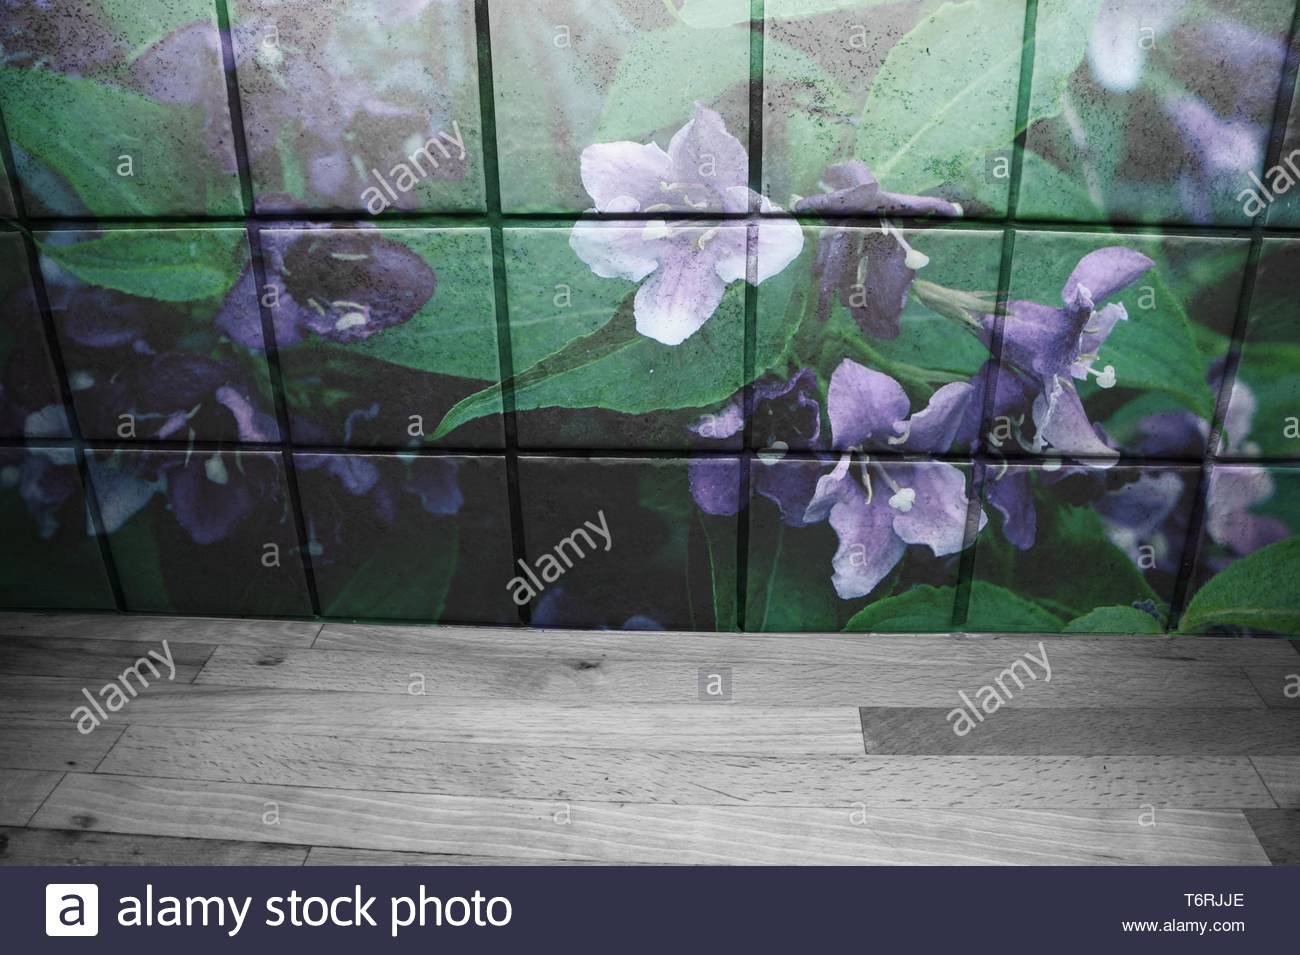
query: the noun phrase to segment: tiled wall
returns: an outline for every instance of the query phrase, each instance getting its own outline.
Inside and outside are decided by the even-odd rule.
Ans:
[[[0,218],[0,606],[620,628],[1300,633],[1300,210],[1293,0],[219,0],[6,0],[0,35]]]

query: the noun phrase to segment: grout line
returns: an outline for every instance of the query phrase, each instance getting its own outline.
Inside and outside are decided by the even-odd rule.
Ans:
[[[120,726],[112,726],[108,728],[117,729],[117,735],[96,764],[90,771],[93,774],[99,772],[111,753],[121,741],[131,724],[127,723]]]
[[[311,557],[308,527],[302,504],[294,458],[287,401],[284,396],[283,379],[271,310],[264,300],[263,292],[268,286],[259,222],[245,220],[245,239],[255,283],[254,294],[257,299],[269,385],[277,423],[279,441],[265,450],[278,452],[280,456],[289,508],[291,512],[312,615],[320,616],[320,603]],[[241,202],[246,212],[252,209],[255,200],[247,148],[235,57],[226,0],[216,0],[224,76],[240,184]],[[188,450],[197,450],[197,445],[190,444]],[[250,446],[236,445],[241,451]]]
[[[527,561],[519,470],[519,449],[512,344],[509,321],[508,281],[504,243],[504,232],[497,145],[497,131],[490,21],[487,0],[474,0],[477,47],[480,108],[482,124],[482,154],[487,207],[487,221],[491,236],[494,299],[497,330],[507,491],[514,568]],[[518,607],[518,622],[527,627],[531,618],[531,604]]]

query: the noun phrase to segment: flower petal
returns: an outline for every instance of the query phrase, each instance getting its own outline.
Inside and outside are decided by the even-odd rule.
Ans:
[[[908,436],[901,444],[906,450],[933,453],[944,453],[951,447],[966,418],[970,403],[976,390],[970,382],[955,382],[939,388],[932,396],[926,408],[906,421],[896,422],[896,430]]]
[[[640,281],[656,269],[667,248],[667,243],[652,232],[646,226],[630,223],[578,221],[570,232],[569,243],[574,252],[600,277]]]
[[[1090,463],[1096,468],[1110,468],[1120,454],[1104,442],[1098,435],[1083,406],[1080,398],[1072,383],[1058,381],[1058,386],[1049,402],[1051,408],[1040,413],[1040,403],[1045,403],[1046,395],[1040,395],[1034,405],[1034,416],[1039,438],[1061,454],[1086,457],[1095,457],[1100,459]]]
[[[849,469],[852,463],[852,455],[844,452],[834,469],[817,480],[813,495],[804,512],[803,519],[804,523],[815,523],[825,519],[836,504],[850,496],[855,485],[849,475]]]
[[[1074,300],[1075,291],[1081,286],[1087,289],[1093,302],[1100,302],[1110,297],[1133,283],[1155,265],[1152,259],[1141,253],[1127,247],[1115,246],[1094,251],[1081,259],[1067,281],[1063,291],[1063,300],[1068,304]]]
[[[1276,489],[1272,476],[1266,468],[1252,466],[1216,466],[1211,474],[1207,495],[1207,532],[1215,542],[1230,549],[1239,556],[1245,556],[1289,536],[1287,526],[1275,518],[1250,513],[1249,508],[1272,499]]]
[[[921,464],[881,465],[900,487],[911,490],[914,494],[905,510],[888,505],[893,512],[893,529],[905,543],[928,546],[937,557],[960,552],[964,547],[968,505],[965,473],[952,465],[939,462]],[[981,530],[988,518],[981,513]]]
[[[639,144],[627,141],[591,145],[583,150],[581,158],[581,175],[584,186],[599,211],[605,212],[615,208],[628,212],[626,198],[635,200],[637,209],[644,209],[656,203],[662,194],[661,184],[674,180],[672,159],[656,144]]]
[[[799,257],[804,247],[804,235],[802,226],[794,219],[773,219],[764,221],[757,227],[758,231],[756,259],[756,280],[760,284],[780,273]],[[782,211],[764,197],[759,206],[763,213]]]
[[[894,513],[882,495],[877,495],[869,504],[862,487],[851,483],[845,497],[830,510],[830,524],[837,534],[839,545],[832,559],[834,588],[841,599],[855,599],[869,595],[902,558],[907,546],[894,531],[893,522]]]
[[[634,309],[637,331],[666,345],[678,345],[695,333],[714,313],[721,302],[726,286],[715,270],[710,255],[679,253],[665,260],[662,266],[640,288],[635,298]]]
[[[730,187],[744,184],[748,181],[749,161],[746,149],[735,136],[728,132],[720,113],[697,103],[694,117],[673,136],[667,154],[671,158],[674,182],[706,183],[720,196]]]
[[[717,459],[694,457],[688,461],[688,477],[691,494],[701,510],[712,515],[735,515],[741,508],[740,486],[741,482],[737,462],[733,459]]]
[[[1022,467],[1006,467],[999,471],[995,470],[986,478],[985,495],[986,502],[1000,512],[1004,519],[1003,534],[1011,544],[1021,550],[1026,550],[1032,547],[1036,539],[1036,511],[1033,501],[1029,478],[1029,469]]]
[[[895,423],[907,417],[910,406],[908,398],[901,385],[888,375],[867,368],[849,359],[844,359],[833,373],[828,392],[828,410],[832,431],[833,448],[845,449],[866,447],[875,438],[874,447],[885,447],[888,438],[896,436]]]

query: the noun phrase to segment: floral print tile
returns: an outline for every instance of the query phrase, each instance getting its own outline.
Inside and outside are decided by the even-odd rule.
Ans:
[[[16,213],[15,205],[9,179],[9,174],[7,165],[2,157],[0,157],[0,216],[13,217]]]
[[[473,0],[408,0],[396,3],[379,0],[231,0],[232,34],[256,208],[260,212],[320,211],[378,215],[392,211],[459,211],[485,209],[482,137]]]
[[[1001,360],[995,400],[983,434],[987,448],[996,455],[1038,457],[1058,464],[1063,458],[1106,463],[1122,455],[1152,458],[1200,458],[1203,454],[1220,389],[1247,261],[1248,241],[1231,238],[1019,231],[1016,235],[1009,306],[1003,327]]]
[[[968,543],[968,522],[973,516],[970,498],[970,466],[932,461],[882,460],[846,452],[838,458],[814,459],[760,455],[750,464],[750,527],[745,627],[752,631],[951,631],[953,624],[961,555]]]
[[[967,215],[1005,215],[1010,187],[1025,16],[1023,0],[979,0],[958,4],[936,0],[883,4],[871,0],[776,0],[765,4],[763,137],[763,191],[778,205],[795,204],[799,197],[815,195],[849,163],[855,170],[854,190],[841,205],[842,213],[888,212],[893,193],[926,195],[963,206]]]
[[[710,121],[723,126],[741,142],[747,142],[750,40],[748,0],[712,0],[682,4],[654,4],[635,0],[540,0],[527,4],[491,3],[489,7],[502,205],[507,212],[630,211],[628,199],[644,212],[660,206],[682,211],[720,204],[727,187],[747,184],[748,162],[701,121],[691,124],[700,103],[716,114]]]
[[[10,0],[0,32],[0,101],[28,214],[55,216],[122,216],[239,215],[243,213],[216,7],[208,0],[62,0],[53,4],[39,0]]]
[[[518,464],[526,559],[506,584],[515,602],[530,601],[533,626],[613,629],[736,630],[737,544],[741,462],[736,457],[660,458],[581,458],[522,456]]]
[[[987,329],[995,305],[1003,240],[1002,230],[898,229],[886,219],[871,224],[805,226],[801,257],[758,289],[752,441],[755,449],[784,450],[860,449],[890,453],[967,453],[974,442],[992,338]],[[761,276],[782,262],[768,267],[764,251],[780,244],[765,237],[786,227],[765,221],[759,228],[758,269]]]
[[[297,445],[395,448],[430,445],[471,448],[502,448],[500,368],[489,233],[483,228],[432,229],[339,227],[272,228],[261,232],[268,284],[261,297],[272,315],[293,439]]]
[[[1213,466],[1205,489],[1205,513],[1188,602],[1179,621],[1180,633],[1210,633],[1223,636],[1278,633],[1294,637],[1300,630],[1300,610],[1295,583],[1300,562],[1300,468],[1220,463]]]
[[[277,442],[279,438],[249,248],[244,230],[233,227],[44,232],[38,235],[42,270],[83,437],[112,440]]]
[[[21,237],[16,233],[0,233],[0,438],[70,438],[69,424],[60,386],[48,348],[45,332],[32,283],[28,255]]]
[[[1300,272],[1300,240],[1272,238],[1263,243],[1240,360],[1222,427],[1218,451],[1219,457],[1235,459],[1273,458],[1278,459],[1300,459],[1300,310],[1296,303],[1296,277]]]
[[[89,452],[91,479],[128,611],[267,616],[306,616],[311,610],[298,534],[286,484],[283,456],[277,452],[238,450],[212,451],[123,450]]]
[[[1067,466],[1051,469],[1036,465],[981,466],[982,498],[989,522],[977,539],[965,630],[1002,632],[1155,633],[1164,630],[1185,550],[1200,473],[1196,466],[1141,467],[1122,465],[1106,468]]]
[[[518,611],[503,585],[514,573],[504,457],[317,454],[294,455],[311,555],[311,567],[323,615],[333,617],[398,619],[431,622],[517,624]]]
[[[1239,195],[1247,212],[1253,215],[1265,210],[1265,221],[1269,226],[1277,228],[1300,228],[1300,86],[1297,86],[1290,109],[1289,117],[1277,162],[1265,169],[1259,179],[1243,185],[1243,190]]]
[[[745,254],[748,239],[745,225],[655,224],[628,221],[546,228],[510,229],[504,234],[518,438],[521,448],[687,449],[693,446],[735,450],[741,446],[740,420],[733,405],[743,375]],[[638,286],[630,277],[640,275],[643,254],[660,258],[650,277]],[[729,287],[718,274],[719,268],[731,268]]]
[[[98,543],[92,532],[75,451],[70,448],[28,447],[0,447],[0,605],[7,608],[114,610],[114,599]]]
[[[1245,194],[1264,171],[1265,154],[1295,3],[1291,0],[1155,0],[1143,4],[1123,0],[1042,0],[1037,6],[1034,70],[1018,215],[1055,220],[1246,225],[1258,212]]]

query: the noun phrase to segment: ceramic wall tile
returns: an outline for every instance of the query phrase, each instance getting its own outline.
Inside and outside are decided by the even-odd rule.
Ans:
[[[69,424],[60,387],[51,357],[33,286],[30,262],[21,237],[16,233],[0,233],[0,437],[37,439],[70,437]]]

